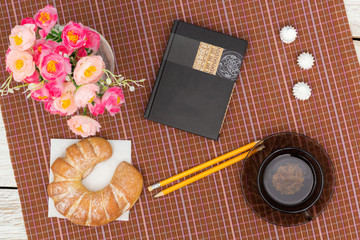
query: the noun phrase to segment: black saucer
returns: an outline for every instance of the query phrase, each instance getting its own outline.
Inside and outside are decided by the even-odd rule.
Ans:
[[[262,151],[249,157],[244,160],[241,175],[241,184],[244,197],[247,203],[254,213],[264,220],[276,225],[287,226],[292,226],[307,223],[319,215],[327,206],[332,196],[335,186],[335,182],[334,169],[331,161],[325,150],[315,141],[303,135],[295,133],[278,133],[264,138],[262,144],[266,147]],[[268,164],[266,160],[275,153],[283,151],[285,149],[297,149],[297,151],[307,158],[306,161],[311,161],[311,167],[317,182],[311,193],[301,204],[291,205],[287,205],[279,204],[268,196],[260,179],[264,165]]]

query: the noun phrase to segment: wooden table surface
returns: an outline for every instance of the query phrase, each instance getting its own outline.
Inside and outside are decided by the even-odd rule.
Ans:
[[[0,239],[5,239],[9,240],[14,239],[18,240],[21,239],[27,239],[25,228],[21,211],[21,207],[18,194],[16,182],[14,177],[10,159],[8,146],[6,138],[6,134],[2,117],[0,112]],[[360,61],[360,0],[344,0],[345,5],[353,38],[354,43],[359,61]]]

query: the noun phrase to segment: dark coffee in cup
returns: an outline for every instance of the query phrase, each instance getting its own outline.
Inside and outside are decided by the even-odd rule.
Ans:
[[[261,196],[270,206],[279,211],[290,213],[295,213],[305,211],[313,205],[319,199],[323,186],[323,175],[322,170],[317,160],[310,154],[302,149],[294,148],[284,148],[272,152],[263,162],[260,168],[258,176],[258,185]]]

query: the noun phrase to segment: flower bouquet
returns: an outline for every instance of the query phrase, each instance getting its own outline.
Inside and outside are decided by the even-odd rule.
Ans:
[[[45,110],[53,114],[66,115],[71,116],[83,109],[83,114],[72,116],[67,122],[71,130],[76,134],[85,137],[96,134],[101,127],[99,123],[87,115],[87,111],[96,116],[103,114],[107,111],[113,116],[120,111],[120,107],[124,102],[123,87],[128,87],[130,91],[134,91],[135,86],[140,86],[144,79],[136,81],[125,78],[121,75],[116,75],[107,69],[101,56],[96,55],[100,45],[100,35],[94,31],[80,23],[70,22],[63,27],[56,24],[58,18],[56,9],[51,6],[46,6],[35,14],[34,18],[26,18],[21,21],[21,25],[17,25],[13,28],[9,37],[10,46],[6,54],[6,67],[10,75],[0,88],[1,94],[5,95],[24,88],[28,98],[30,97],[37,101],[43,102]],[[13,81],[20,83],[14,86]]]

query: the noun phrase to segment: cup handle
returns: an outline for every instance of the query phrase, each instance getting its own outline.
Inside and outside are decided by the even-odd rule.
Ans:
[[[306,220],[311,221],[313,217],[312,214],[310,214],[308,210],[304,212],[305,218]]]

